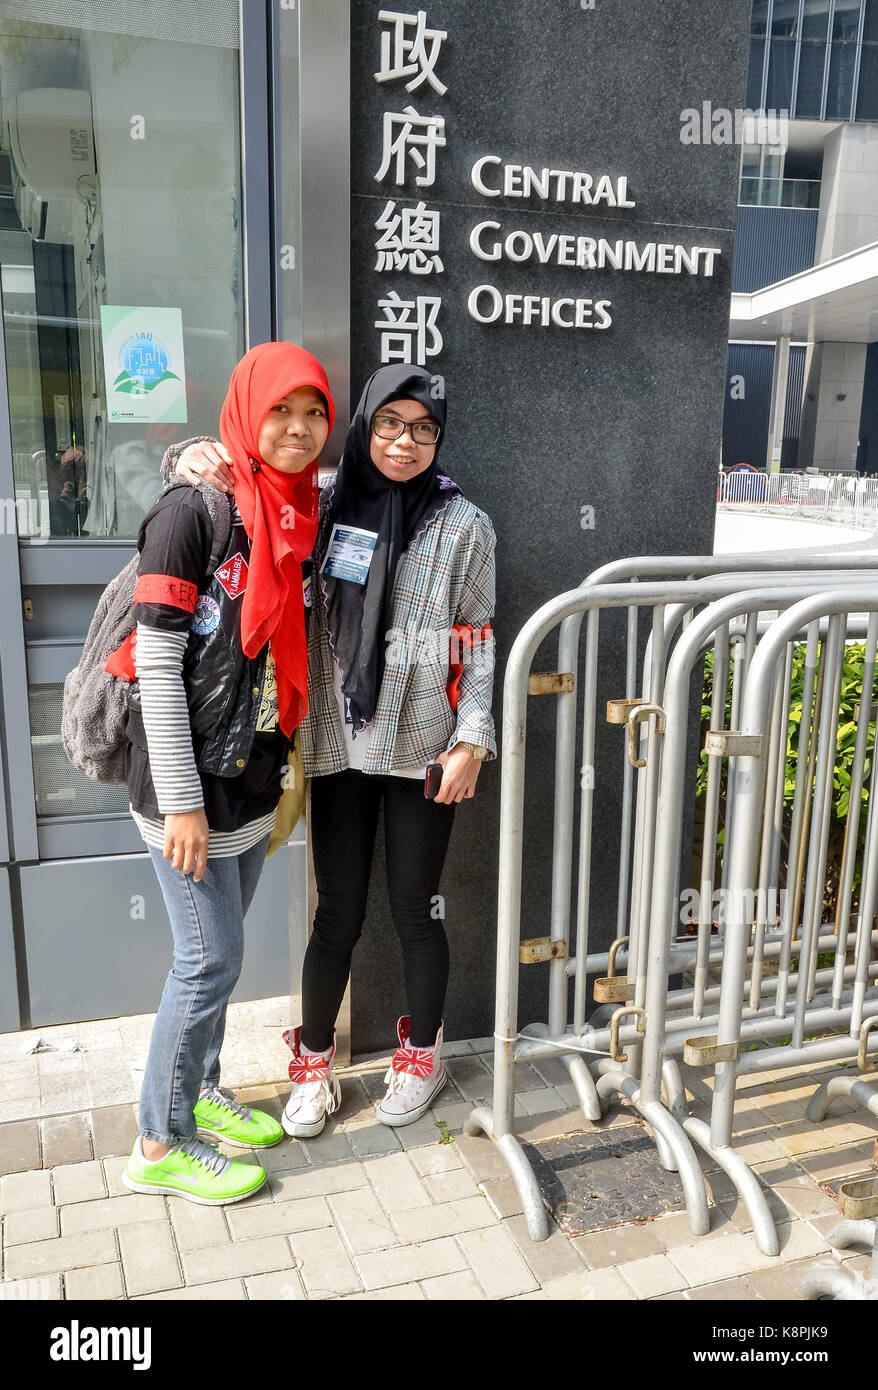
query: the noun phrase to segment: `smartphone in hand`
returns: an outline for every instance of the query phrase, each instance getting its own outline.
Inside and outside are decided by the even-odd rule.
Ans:
[[[435,799],[439,791],[441,785],[443,772],[443,764],[436,762],[427,765],[425,779],[425,797],[430,800]]]

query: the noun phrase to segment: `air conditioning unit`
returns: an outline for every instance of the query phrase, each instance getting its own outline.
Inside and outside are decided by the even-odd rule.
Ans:
[[[23,228],[38,240],[56,243],[72,240],[75,215],[87,190],[94,191],[96,174],[91,99],[88,91],[71,88],[34,88],[0,101],[0,144],[11,156],[14,180],[14,201]]]

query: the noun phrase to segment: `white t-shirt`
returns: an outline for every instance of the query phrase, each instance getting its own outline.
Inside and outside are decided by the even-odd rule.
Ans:
[[[347,700],[342,691],[342,674],[337,664],[333,660],[333,670],[334,690],[339,711],[339,717],[345,741],[350,769],[362,771],[368,747],[372,728],[368,727],[354,737],[352,724],[346,720],[346,708]],[[423,780],[426,774],[426,766],[403,769],[392,769],[390,775]]]

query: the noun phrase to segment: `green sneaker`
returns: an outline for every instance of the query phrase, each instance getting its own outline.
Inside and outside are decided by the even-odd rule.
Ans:
[[[202,1205],[224,1205],[239,1202],[263,1186],[267,1177],[265,1171],[255,1164],[233,1161],[196,1137],[182,1142],[157,1161],[149,1162],[142,1158],[139,1140],[135,1145],[122,1176],[124,1186],[133,1192],[177,1195]]]
[[[264,1112],[237,1103],[229,1093],[217,1086],[201,1095],[194,1108],[194,1114],[199,1132],[206,1133],[232,1146],[251,1148],[265,1148],[277,1145],[284,1137],[284,1131],[280,1123]]]

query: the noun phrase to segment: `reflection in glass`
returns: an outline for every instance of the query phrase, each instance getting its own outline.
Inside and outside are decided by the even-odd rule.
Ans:
[[[828,0],[804,0],[804,10],[802,28],[802,38],[821,40],[825,41],[828,36],[828,26],[830,5]]]
[[[765,39],[753,37],[750,41],[750,46],[747,85],[746,102],[747,108],[752,110],[761,108],[763,104],[762,98],[763,65],[764,59]]]
[[[825,61],[826,43],[810,40],[801,43],[795,112],[797,118],[820,118]]]
[[[831,45],[830,63],[825,112],[825,119],[840,118],[846,120],[851,118],[856,50],[856,43],[835,43]]]
[[[769,69],[766,96],[766,109],[778,111],[783,110],[789,111],[792,103],[793,79],[795,64],[796,44],[794,39],[776,39],[772,38],[770,46]]]
[[[242,351],[237,16],[235,0],[181,0],[175,11],[174,38],[158,37],[168,29],[164,6],[130,7],[134,33],[116,33],[128,16],[124,7],[85,6],[91,28],[58,25],[58,6],[28,3],[26,20],[6,18],[0,25],[0,262],[19,534],[58,537],[135,537],[142,517],[161,492],[159,466],[166,444],[196,433],[214,433],[231,370]],[[135,377],[127,391],[132,413],[124,424],[108,419],[106,371],[117,377],[119,362],[105,362],[100,310],[108,307],[177,310],[182,317],[186,420],[174,419],[161,381],[152,389]]]

